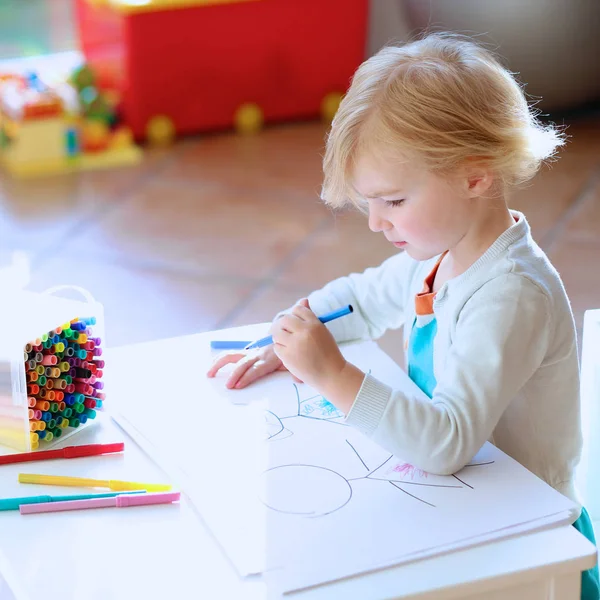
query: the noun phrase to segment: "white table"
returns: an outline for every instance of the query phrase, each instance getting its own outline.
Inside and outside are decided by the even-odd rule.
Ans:
[[[240,580],[184,494],[181,505],[96,510],[24,516],[14,511],[0,513],[0,575],[11,588],[15,600],[118,600],[135,598],[263,600],[274,596],[260,578]],[[356,599],[373,598],[432,599],[539,600],[551,598],[566,600],[579,598],[580,572],[593,566],[596,560],[596,549],[571,526],[562,526],[373,573],[290,595],[290,600]],[[37,472],[164,483],[170,479],[130,438],[108,418],[64,444],[126,441],[125,455],[4,466],[0,468],[0,496],[9,497],[48,493],[77,493],[78,488],[60,488],[45,486],[28,486],[17,483],[17,472]],[[127,361],[127,349],[115,353],[121,361]],[[156,342],[156,356],[160,355],[160,342]]]

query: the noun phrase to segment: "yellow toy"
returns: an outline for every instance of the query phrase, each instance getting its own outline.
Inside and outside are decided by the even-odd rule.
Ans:
[[[239,107],[234,116],[234,122],[237,133],[248,135],[257,133],[262,129],[264,122],[264,116],[262,111],[258,105],[254,103],[247,103]]]
[[[150,120],[146,128],[146,137],[151,146],[164,147],[173,143],[175,136],[175,127],[172,121],[169,117],[162,115],[157,115]]]
[[[326,95],[323,100],[321,104],[321,116],[324,122],[328,124],[332,122],[335,115],[344,96],[340,93],[335,92]]]

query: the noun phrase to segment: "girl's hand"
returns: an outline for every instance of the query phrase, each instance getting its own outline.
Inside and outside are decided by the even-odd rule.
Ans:
[[[230,352],[222,354],[216,358],[206,375],[212,378],[217,374],[219,370],[228,364],[237,363],[237,365],[227,380],[225,386],[230,389],[240,389],[245,387],[257,380],[275,371],[283,371],[287,370],[280,359],[275,354],[273,345],[271,345],[260,349],[236,352]],[[300,382],[295,376],[296,381]]]
[[[272,332],[274,343],[274,352],[288,370],[295,376],[320,391],[328,380],[337,379],[346,366],[346,361],[340,351],[331,333],[310,309],[307,300],[303,299],[295,305],[290,313],[283,316],[273,323]]]

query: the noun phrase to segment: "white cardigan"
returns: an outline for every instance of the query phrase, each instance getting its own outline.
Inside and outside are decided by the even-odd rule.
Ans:
[[[437,383],[431,401],[423,401],[420,394],[403,394],[367,374],[346,420],[387,450],[431,473],[451,474],[465,466],[487,439],[559,491],[579,503],[574,485],[574,472],[581,453],[579,374],[575,326],[569,301],[557,271],[531,237],[529,226],[523,214],[512,211],[517,220],[466,272],[442,285],[433,304],[438,327],[434,345],[434,370]],[[354,314],[327,324],[338,342],[379,338],[386,330],[404,326],[404,336],[407,341],[415,318],[414,298],[439,257],[418,263],[403,252],[388,259],[378,267],[332,281],[308,297],[311,309],[319,315],[352,303]]]

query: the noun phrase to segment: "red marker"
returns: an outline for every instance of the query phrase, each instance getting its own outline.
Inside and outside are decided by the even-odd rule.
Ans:
[[[60,449],[51,450],[0,456],[0,465],[12,464],[16,463],[43,460],[56,459],[65,459],[85,457],[120,452],[124,451],[124,442],[118,443],[84,445],[78,446],[71,446]]]

